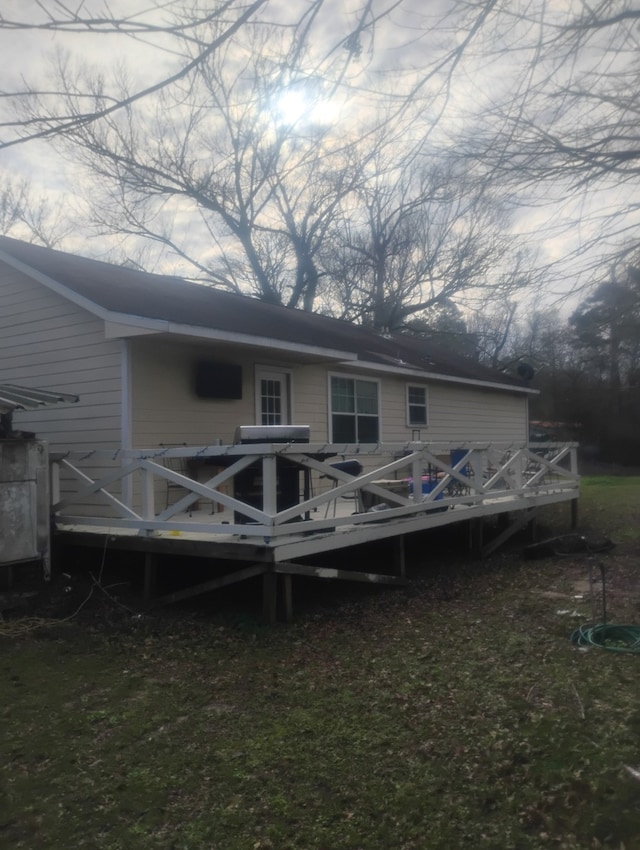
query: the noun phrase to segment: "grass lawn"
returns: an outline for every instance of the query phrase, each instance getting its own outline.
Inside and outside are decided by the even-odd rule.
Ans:
[[[339,584],[300,605],[296,623],[266,628],[240,607],[227,612],[213,599],[139,619],[116,607],[106,617],[93,598],[77,617],[60,624],[15,618],[0,624],[0,782],[0,848],[52,848],[212,850],[461,850],[547,848],[625,850],[640,849],[640,783],[625,766],[640,769],[640,656],[575,647],[569,638],[576,625],[593,619],[587,556],[523,561],[519,544],[480,564],[454,548],[427,558],[412,540],[410,587],[399,590],[373,590]],[[585,479],[580,508],[582,528],[610,536],[619,545],[605,557],[610,620],[640,624],[639,478]],[[566,530],[567,505],[546,515],[547,527]]]

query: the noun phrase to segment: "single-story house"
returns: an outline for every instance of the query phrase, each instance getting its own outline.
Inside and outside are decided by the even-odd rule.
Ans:
[[[494,514],[577,497],[575,458],[547,447],[544,459],[528,445],[528,399],[533,391],[526,383],[413,337],[379,331],[315,314],[274,305],[169,276],[151,274],[0,237],[0,382],[79,395],[74,406],[16,412],[16,426],[46,440],[63,469],[62,489],[53,481],[54,517],[73,531],[86,524],[139,535],[147,548],[169,523],[173,534],[205,535],[209,541],[233,538],[232,557],[262,562],[261,570],[293,573],[307,568],[292,559],[373,539],[403,534],[460,519]],[[247,426],[275,429],[291,426],[307,434],[299,440],[237,440],[236,433],[250,433]],[[287,451],[286,462],[305,472],[294,498],[280,502],[280,489],[289,474],[281,456]],[[173,459],[198,459],[212,465],[187,472],[170,467]],[[157,488],[187,487],[187,495],[170,505]],[[333,467],[327,458],[358,456],[358,470]],[[363,494],[390,510],[383,517],[365,512]],[[206,518],[193,507],[203,497],[213,507]],[[75,504],[69,493],[69,476],[81,485]],[[246,474],[260,465],[261,474],[247,480]]]
[[[312,440],[332,442],[443,441],[526,441],[528,433],[528,398],[532,390],[521,381],[412,337],[376,331],[324,316],[278,306],[172,277],[147,273],[0,237],[0,380],[76,393],[81,400],[73,407],[26,414],[18,420],[54,445],[86,449],[150,447],[162,443],[208,444],[215,440],[231,442],[237,425],[303,423],[310,426]]]

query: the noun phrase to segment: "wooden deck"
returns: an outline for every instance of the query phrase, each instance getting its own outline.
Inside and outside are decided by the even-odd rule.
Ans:
[[[67,542],[98,545],[108,537],[110,546],[147,553],[150,565],[154,554],[166,552],[210,559],[238,562],[238,569],[215,575],[197,589],[172,595],[172,599],[262,574],[265,582],[265,614],[274,617],[278,574],[284,575],[285,609],[290,613],[291,575],[396,583],[404,580],[402,540],[407,534],[452,524],[508,513],[521,525],[530,521],[539,506],[564,501],[576,501],[580,493],[575,444],[404,444],[346,445],[274,444],[189,447],[112,452],[73,452],[52,454],[52,513],[55,533]],[[393,570],[387,575],[311,566],[300,561],[307,557],[395,537],[397,555]],[[333,463],[356,459],[361,469],[356,477]],[[190,475],[176,471],[176,462],[183,462]],[[175,501],[168,503],[168,487]]]

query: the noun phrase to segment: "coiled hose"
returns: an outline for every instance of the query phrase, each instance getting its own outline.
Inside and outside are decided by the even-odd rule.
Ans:
[[[601,624],[581,626],[572,633],[571,640],[575,645],[585,647],[593,646],[614,652],[622,652],[640,654],[640,626],[624,624]]]

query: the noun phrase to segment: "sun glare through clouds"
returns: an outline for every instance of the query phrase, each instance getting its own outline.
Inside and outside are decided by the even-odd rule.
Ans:
[[[269,108],[270,108],[272,120],[278,125],[290,126],[303,124],[328,126],[339,120],[340,110],[337,97],[329,98],[323,96],[310,88],[299,86],[287,88],[272,97]]]

